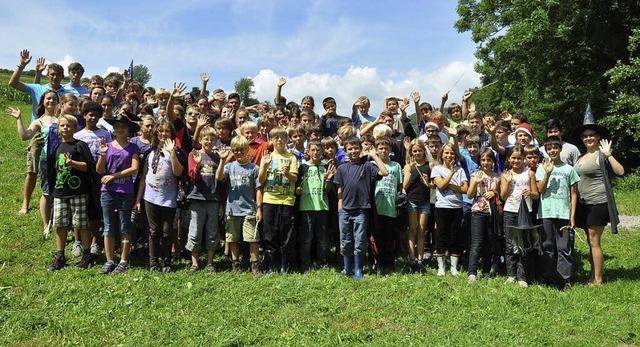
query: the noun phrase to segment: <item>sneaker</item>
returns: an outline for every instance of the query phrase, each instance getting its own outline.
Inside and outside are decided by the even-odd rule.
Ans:
[[[216,273],[216,269],[215,268],[212,264],[209,264],[205,266],[204,270],[211,274]]]
[[[192,264],[186,273],[186,276],[190,276],[194,274],[198,271],[198,266]]]
[[[490,279],[491,277],[491,273],[487,272],[488,273],[482,273],[482,277],[486,279]]]
[[[79,241],[75,241],[73,246],[72,249],[71,253],[74,257],[78,257],[82,255],[83,254],[83,250],[82,243]]]
[[[566,292],[571,290],[572,287],[570,283],[569,282],[565,282],[563,286],[562,287],[562,291]]]
[[[159,266],[155,265],[152,265],[149,267],[149,271],[152,272],[157,272],[161,271],[161,268]]]
[[[253,262],[251,262],[251,270],[254,275],[259,277],[260,276],[262,275],[260,267],[260,263],[257,261]]]
[[[104,263],[100,271],[99,270],[99,274],[107,274],[113,271],[116,267],[115,263],[112,261],[106,261],[108,262]]]
[[[162,272],[166,274],[171,273],[171,267],[169,266],[163,266],[162,268]]]
[[[417,263],[415,260],[409,262],[409,273],[412,274],[416,273],[418,272]]]
[[[128,269],[128,263],[126,262],[121,261],[118,265],[112,272],[113,276],[114,275],[120,274],[124,272]]]
[[[55,256],[52,262],[48,267],[48,270],[51,271],[56,271],[62,269],[65,265],[66,267],[66,260],[65,256]]]
[[[99,246],[97,243],[93,243],[92,245],[91,243],[90,253],[94,255],[98,255],[100,251]]]
[[[518,284],[520,288],[527,288],[529,287],[527,282],[522,280],[517,282],[519,283]]]
[[[476,282],[477,280],[477,279],[476,275],[469,275],[468,277],[468,281],[471,282]]]
[[[513,283],[517,280],[516,279],[515,277],[507,277],[507,280],[504,282],[508,284],[509,283]]]
[[[232,272],[240,272],[241,270],[241,266],[240,261],[236,260],[232,262]]]
[[[423,260],[426,261],[430,260],[433,255],[432,256],[432,252],[429,251],[425,251],[423,254]]]
[[[90,266],[91,266],[95,263],[94,258],[92,254],[85,254],[87,255],[83,255],[81,261],[76,264],[76,268],[81,269],[86,269]]]

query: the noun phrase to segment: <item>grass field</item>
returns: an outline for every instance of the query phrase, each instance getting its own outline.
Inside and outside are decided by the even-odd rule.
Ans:
[[[284,345],[299,346],[370,345],[383,346],[416,345],[507,345],[634,346],[640,344],[640,259],[637,255],[640,244],[640,233],[636,230],[622,230],[618,235],[604,234],[603,241],[605,253],[606,285],[597,289],[580,285],[588,276],[588,249],[583,237],[576,240],[575,286],[568,293],[536,285],[524,290],[504,283],[504,277],[467,284],[466,276],[437,278],[433,263],[425,276],[399,274],[383,277],[368,275],[360,282],[340,277],[335,270],[319,270],[307,275],[265,276],[257,279],[248,273],[236,274],[224,272],[213,275],[200,273],[188,278],[183,274],[189,266],[184,262],[179,263],[177,272],[167,275],[151,274],[142,267],[134,267],[120,276],[99,276],[98,266],[81,272],[71,265],[58,272],[47,272],[46,267],[52,258],[55,247],[53,238],[43,240],[38,211],[33,209],[26,217],[15,214],[21,202],[26,142],[19,141],[12,117],[0,116],[0,163],[0,308],[0,346],[114,345],[215,346]],[[617,189],[623,213],[640,214],[634,197],[639,191]],[[37,206],[38,189],[30,205]],[[72,258],[67,247],[69,264],[79,260]],[[8,104],[0,99],[0,111]],[[27,115],[29,106],[20,106]]]

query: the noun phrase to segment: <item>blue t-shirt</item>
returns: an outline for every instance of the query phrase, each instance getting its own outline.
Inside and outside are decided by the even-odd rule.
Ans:
[[[49,84],[42,84],[44,85],[36,84],[25,84],[25,92],[31,96],[32,102],[32,122],[38,118],[36,111],[38,105],[41,97],[43,93],[52,88]],[[64,86],[66,85],[61,85],[56,91],[56,92],[60,98],[65,94],[72,92]]]
[[[549,177],[545,191],[540,196],[540,206],[538,210],[538,218],[553,218],[569,220],[571,213],[571,202],[570,187],[581,180],[573,167],[563,163],[555,166]],[[536,181],[542,181],[546,174],[544,168],[541,164],[536,170]]]
[[[258,179],[259,169],[256,165],[251,162],[240,164],[235,161],[226,164],[223,170],[228,189],[228,194],[226,208],[226,212],[227,216],[250,216],[255,215],[257,210],[256,195],[256,189],[261,186]]]
[[[466,174],[467,181],[470,181],[470,177],[475,173],[481,170],[480,165],[475,161],[473,159],[470,154],[466,148],[461,148],[460,151],[464,161],[464,165],[461,165]],[[474,199],[470,199],[466,194],[463,194],[463,200],[465,203],[472,204]]]
[[[73,94],[77,97],[79,97],[83,95],[90,94],[90,90],[85,87],[80,85],[76,86],[75,86],[70,83],[64,85],[63,86],[68,92]]]
[[[339,166],[335,175],[333,182],[337,185],[342,185],[342,208],[346,210],[350,210],[367,209],[371,208],[371,198],[374,182],[381,177],[378,174],[379,170],[374,162],[366,161],[368,162],[349,163],[345,163]]]

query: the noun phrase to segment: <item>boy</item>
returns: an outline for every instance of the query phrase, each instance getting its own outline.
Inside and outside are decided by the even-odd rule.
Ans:
[[[299,166],[305,162],[305,152],[306,132],[305,127],[299,124],[288,129],[288,135],[292,142],[290,147],[292,148],[291,152],[296,158]]]
[[[461,124],[468,125],[468,121],[463,118],[462,108],[459,104],[455,103],[451,103],[448,107],[447,111],[449,116],[448,118],[449,126],[454,128]],[[439,108],[439,112],[443,112],[445,104],[448,99],[448,92],[442,96],[441,101]]]
[[[540,232],[540,242],[542,246],[541,272],[543,283],[550,285],[557,283],[562,290],[570,289],[570,280],[573,263],[573,255],[575,216],[577,201],[576,184],[580,179],[573,167],[562,162],[560,155],[562,147],[562,140],[558,137],[552,136],[545,139],[545,146],[548,156],[543,165],[538,167],[536,174],[540,196],[540,207],[538,211],[538,218],[542,219],[543,227]]]
[[[560,155],[561,160],[565,163],[574,166],[578,160],[581,155],[579,149],[575,145],[562,141],[562,148]],[[546,129],[547,137],[554,136],[558,136],[561,140],[564,133],[563,124],[558,118],[553,118],[545,123]],[[547,156],[544,146],[540,146],[540,151],[543,157]]]
[[[334,245],[336,252],[334,260],[335,259],[339,258],[340,247],[339,232],[338,203],[337,186],[331,182],[327,194],[329,210],[327,228],[328,248]],[[332,165],[337,169],[341,164],[335,157],[338,147],[338,145],[334,138],[326,137],[320,141],[323,149],[323,157],[322,162],[325,166]]]
[[[361,154],[361,143],[357,137],[351,137],[345,140],[345,147],[350,161],[338,167],[335,177],[334,182],[338,187],[338,205],[340,229],[341,252],[343,256],[344,268],[343,273],[348,276],[351,272],[353,258],[354,270],[354,279],[358,280],[363,277],[363,264],[367,246],[367,238],[368,218],[371,207],[371,189],[374,181],[388,175],[386,167],[373,149],[367,153],[375,162],[377,166],[370,161],[363,162],[360,160]]]
[[[107,130],[99,128],[97,125],[103,113],[103,109],[101,105],[95,102],[86,103],[82,112],[86,123],[85,128],[77,133],[73,134],[73,138],[84,142],[87,146],[94,162],[97,162],[100,156],[100,142],[104,140],[105,144],[113,141],[111,135]],[[96,215],[94,219],[90,219],[91,223],[90,229],[93,239],[90,245],[91,249],[91,253],[95,256],[99,253],[98,238],[100,220],[102,219],[102,215]],[[80,240],[74,243],[74,249],[79,249],[81,244]],[[100,175],[104,173],[99,172]]]
[[[68,72],[70,83],[63,85],[63,87],[73,93],[76,97],[80,97],[82,95],[86,95],[90,93],[88,89],[80,84],[83,75],[85,71],[83,66],[77,62],[73,62],[68,67]]]
[[[336,154],[336,158],[339,162],[343,163],[348,161],[348,155],[346,152],[343,144],[346,139],[357,135],[356,127],[349,125],[338,128],[338,140],[340,145]]]
[[[298,166],[297,161],[293,155],[287,151],[286,145],[288,141],[287,131],[283,128],[276,127],[269,132],[269,136],[273,144],[274,150],[271,154],[265,151],[262,157],[260,169],[260,183],[264,186],[263,205],[265,249],[265,261],[269,272],[273,272],[276,256],[280,253],[280,275],[287,272],[290,254],[295,246],[295,186],[298,176]]]
[[[413,129],[410,122],[409,118],[407,117],[406,110],[409,104],[409,100],[405,98],[404,99],[396,97],[386,97],[385,100],[384,110],[392,116],[393,120],[393,124],[392,128],[395,132],[403,134],[408,136],[412,139],[416,137],[415,131]],[[403,101],[402,105],[398,105],[400,100]]]
[[[388,175],[377,181],[375,188],[375,197],[376,213],[374,217],[375,224],[371,238],[377,271],[382,274],[393,271],[394,265],[394,243],[397,237],[396,233],[397,229],[397,210],[396,201],[398,192],[402,190],[403,179],[401,166],[396,162],[391,161],[390,157],[391,147],[391,143],[388,137],[378,137],[375,143],[375,149],[380,159],[388,172]]]
[[[314,124],[315,119],[315,115],[313,111],[309,109],[303,109],[300,114],[300,124],[301,124],[305,126],[317,126]],[[320,128],[319,134],[321,135],[317,138],[321,139],[322,132]]]
[[[187,276],[194,274],[198,269],[198,260],[202,242],[203,232],[206,232],[205,240],[207,255],[206,271],[213,273],[215,269],[212,263],[214,252],[219,246],[220,239],[218,217],[221,198],[215,175],[218,168],[220,159],[213,151],[214,145],[216,141],[215,130],[207,125],[201,132],[200,144],[201,150],[191,152],[188,158],[188,174],[193,183],[193,187],[187,198],[191,215],[186,249],[191,252],[192,265],[187,272]]]
[[[309,141],[308,146],[309,160],[299,167],[300,186],[296,189],[299,196],[300,224],[299,244],[301,272],[306,274],[311,264],[311,244],[315,238],[315,247],[316,260],[318,267],[326,266],[327,240],[327,221],[329,206],[327,193],[331,188],[331,182],[336,169],[333,163],[326,165],[321,162],[323,151],[321,140],[316,139]]]
[[[231,137],[233,130],[233,125],[232,121],[228,118],[219,118],[215,121],[214,126],[216,131],[217,139],[215,146],[217,147],[224,146],[230,146],[231,141]]]
[[[506,157],[506,150],[514,146],[508,142],[508,138],[510,133],[510,129],[509,122],[504,120],[500,120],[493,124],[489,124],[487,128],[491,136],[491,146],[492,150],[496,153],[496,172],[500,174],[508,168]]]
[[[52,271],[59,270],[66,265],[64,250],[66,244],[68,227],[72,221],[74,227],[80,230],[83,249],[83,257],[76,267],[81,269],[85,269],[94,262],[94,256],[90,253],[91,241],[91,235],[89,231],[89,223],[88,210],[92,208],[98,210],[99,205],[95,205],[95,197],[99,196],[98,186],[99,180],[95,172],[95,163],[87,146],[84,142],[73,138],[77,125],[75,116],[63,115],[59,119],[59,134],[63,141],[55,149],[53,153],[49,158],[49,163],[53,163],[49,168],[49,186],[54,197],[53,210],[53,220],[52,227],[56,227],[56,242],[57,250],[55,258],[48,268]]]
[[[337,115],[336,110],[337,106],[336,105],[335,99],[331,97],[328,97],[323,100],[322,104],[325,110],[320,117],[319,124],[322,130],[322,136],[335,138],[337,135],[338,125],[340,120],[345,119],[349,120],[348,118]]]
[[[436,199],[436,192],[435,185],[429,180],[430,196],[429,195],[430,211],[433,211],[431,218],[428,218],[427,225],[425,232],[425,254],[423,255],[423,259],[427,260],[431,258],[433,250],[433,246],[435,245],[435,213],[437,212],[435,207]],[[429,166],[430,170],[439,164],[437,157],[443,143],[441,137],[437,135],[430,135],[426,141],[428,152],[427,160],[429,161]]]
[[[249,244],[251,267],[252,272],[256,275],[260,275],[259,256],[259,236],[255,225],[262,220],[262,193],[258,167],[247,159],[247,155],[249,144],[248,140],[240,135],[231,140],[231,151],[223,150],[218,151],[222,160],[216,171],[216,180],[226,182],[228,194],[225,213],[227,217],[226,230],[227,234],[226,241],[230,243],[230,247],[232,259],[232,270],[237,272],[240,268],[239,255],[239,246],[238,242],[242,239]],[[234,155],[236,160],[232,161]]]
[[[361,96],[353,103],[352,108],[352,113],[351,118],[353,125],[356,129],[360,129],[361,124],[364,122],[371,122],[375,121],[375,117],[369,115],[370,104],[370,100],[365,96]]]
[[[240,128],[240,133],[249,141],[247,159],[257,165],[260,165],[263,153],[269,148],[269,143],[265,141],[258,136],[259,128],[257,124],[252,122],[244,122]]]
[[[483,131],[483,118],[481,113],[477,111],[471,111],[469,114],[468,119],[470,135],[476,135],[479,137],[480,143],[479,141],[480,148],[486,147],[490,147],[490,135]]]

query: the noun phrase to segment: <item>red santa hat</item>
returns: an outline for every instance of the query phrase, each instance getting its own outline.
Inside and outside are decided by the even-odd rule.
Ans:
[[[522,131],[526,133],[530,136],[533,141],[534,137],[534,132],[530,125],[527,123],[521,123],[521,124],[517,126],[513,134],[517,136],[518,131]]]
[[[435,119],[431,119],[425,124],[425,128],[428,127],[436,127],[438,130],[439,132],[442,128],[442,124],[439,120]]]

